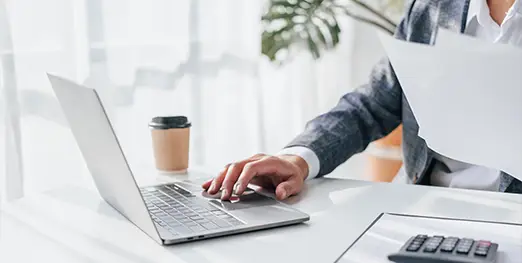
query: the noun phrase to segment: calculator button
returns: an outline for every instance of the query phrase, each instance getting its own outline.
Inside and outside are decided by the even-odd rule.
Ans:
[[[482,240],[480,241],[478,241],[478,247],[488,247],[488,249],[491,245],[491,242]]]
[[[440,241],[444,240],[444,237],[442,236],[435,236],[431,238],[433,240]]]
[[[462,241],[461,242],[465,244],[471,244],[475,241],[473,239],[465,238],[460,240]]]
[[[411,252],[415,252],[419,250],[420,246],[409,246],[406,250]]]
[[[485,256],[483,257],[487,256],[487,250],[476,250],[474,254],[478,256]]]
[[[436,247],[432,246],[429,246],[425,247],[423,251],[429,253],[434,253],[437,249]]]
[[[440,251],[443,252],[452,252],[454,248],[455,247],[449,246],[445,246],[441,247]]]
[[[442,243],[441,250],[443,252],[452,252],[454,249],[457,242],[452,240],[447,239]]]
[[[470,250],[470,247],[457,247],[457,253],[460,254],[468,254]]]
[[[486,252],[490,249],[484,248],[478,248],[475,250],[481,252],[482,251]]]
[[[471,245],[465,245],[459,244],[457,247],[457,249],[470,249],[471,247]]]

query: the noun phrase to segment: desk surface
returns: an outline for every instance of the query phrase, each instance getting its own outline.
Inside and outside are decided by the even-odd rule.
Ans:
[[[522,223],[522,195],[507,194],[406,185],[367,182],[327,178],[310,180],[301,195],[290,198],[287,203],[311,215],[311,220],[304,224],[165,247],[160,246],[127,221],[122,216],[101,200],[94,188],[73,186],[46,192],[5,205],[1,208],[0,221],[0,262],[108,262],[112,263],[125,262],[224,262],[228,263],[259,262],[333,262],[344,252],[381,212],[389,212],[518,223]]]

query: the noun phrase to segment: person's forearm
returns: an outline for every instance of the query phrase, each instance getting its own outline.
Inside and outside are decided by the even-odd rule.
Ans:
[[[370,142],[383,137],[392,131],[401,123],[402,115],[402,93],[398,83],[375,82],[371,84],[344,96],[335,108],[309,122],[304,132],[293,140],[287,147],[307,147],[317,154],[320,161],[319,177],[329,173],[356,153],[362,152]]]

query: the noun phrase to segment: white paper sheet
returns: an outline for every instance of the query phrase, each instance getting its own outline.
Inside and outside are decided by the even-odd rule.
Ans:
[[[440,31],[435,46],[406,42],[381,33],[381,41],[419,125],[419,136],[425,139],[429,147],[440,154],[458,160],[501,170],[517,178],[522,180],[522,52],[511,47],[486,43],[466,36],[456,36],[449,32]]]

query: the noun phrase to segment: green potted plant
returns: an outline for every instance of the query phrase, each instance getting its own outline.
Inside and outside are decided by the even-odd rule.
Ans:
[[[285,55],[293,44],[304,44],[315,59],[319,59],[322,53],[335,48],[339,42],[339,34],[343,31],[337,20],[343,16],[348,16],[358,21],[371,25],[392,35],[397,25],[397,18],[401,14],[404,0],[375,0],[371,1],[357,0],[270,0],[266,13],[262,17],[263,28],[262,37],[262,54],[272,61],[282,63],[286,59]]]
[[[262,54],[274,63],[283,64],[289,57],[293,46],[305,46],[297,51],[308,50],[314,59],[319,59],[323,53],[333,49],[338,45],[342,29],[338,21],[340,17],[347,16],[359,21],[373,26],[389,34],[394,33],[404,5],[404,0],[283,0],[270,0],[266,13],[262,17],[263,28],[262,37]],[[373,143],[373,152],[368,155],[368,161],[366,177],[374,181],[391,181],[395,176],[402,165],[401,156],[393,153],[400,152],[400,147],[402,135],[402,126],[399,127],[389,135]]]

